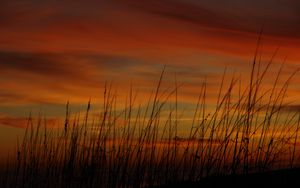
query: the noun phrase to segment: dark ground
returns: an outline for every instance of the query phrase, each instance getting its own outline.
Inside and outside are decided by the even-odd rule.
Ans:
[[[206,178],[198,182],[184,182],[157,187],[158,188],[174,188],[178,187],[189,188],[211,188],[216,187],[225,188],[229,187],[230,188],[243,188],[247,187],[256,188],[260,187],[269,188],[277,187],[290,188],[288,187],[296,188],[300,188],[300,168],[295,168],[293,169],[279,170],[261,173],[256,173],[245,175],[218,176]],[[0,178],[5,174],[0,173]],[[83,187],[79,184],[75,187]],[[0,188],[3,188],[0,181]],[[66,187],[72,187],[74,186],[70,185]],[[53,188],[50,185],[49,187]]]
[[[267,187],[265,188],[272,187],[293,187],[297,188],[300,187],[300,168],[294,168],[296,169],[280,170],[275,171],[260,173],[256,173],[245,175],[226,176],[210,177],[202,180],[198,182],[194,182],[192,183],[186,182],[169,185],[160,187],[160,188],[187,187],[195,188],[198,187],[200,188],[205,187],[221,187],[225,188],[229,187],[230,188],[237,187],[241,188],[248,187],[254,188],[259,187]]]

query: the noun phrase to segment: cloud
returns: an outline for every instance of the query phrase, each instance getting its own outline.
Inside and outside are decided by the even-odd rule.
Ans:
[[[11,98],[11,102],[15,100],[25,100],[40,102],[44,101],[47,102],[47,98],[55,97],[60,93],[68,93],[74,88],[94,87],[101,83],[95,78],[96,70],[93,69],[91,64],[76,60],[72,61],[73,57],[68,55],[52,53],[47,54],[39,53],[8,52],[2,51],[0,54],[0,71],[4,79],[0,80],[0,81],[6,91],[1,93],[2,100]]]
[[[0,101],[1,103],[5,103],[5,102],[10,100],[13,99],[17,100],[18,101],[23,98],[22,95],[16,94],[18,93],[13,93],[9,91],[5,91],[3,90],[1,91],[0,92]]]
[[[237,56],[250,57],[254,52],[258,31],[265,22],[264,37],[271,41],[262,49],[269,53],[273,52],[279,44],[285,45],[289,52],[285,51],[291,59],[300,59],[298,53],[300,41],[297,36],[300,30],[297,25],[299,18],[296,1],[279,1],[273,2],[269,0],[245,2],[241,2],[230,0],[223,3],[216,1],[176,0],[153,1],[131,0],[91,1],[87,2],[80,0],[71,4],[59,1],[30,1],[19,3],[4,0],[0,9],[0,36],[0,51],[18,51],[40,53],[79,53],[83,51],[89,53],[104,54],[110,56],[126,56],[140,58],[162,58],[168,56],[178,56],[187,52],[207,52],[213,54],[224,54],[228,56]],[[262,19],[265,15],[268,18]]]
[[[188,1],[176,1],[172,0],[158,1],[157,0],[151,1],[141,1],[136,0],[132,1],[127,1],[131,6],[136,8],[140,10],[140,11],[175,20],[194,24],[204,26],[211,26],[216,25],[221,26],[229,23],[223,15],[218,15],[218,14]]]
[[[0,117],[0,124],[7,126],[9,126],[17,128],[27,128],[27,127],[29,124],[29,120],[28,118],[20,117],[15,117],[3,116],[5,117]],[[58,119],[52,118],[49,118],[41,120],[41,122],[44,127],[45,124],[43,123],[46,123],[46,126],[49,127],[53,127],[57,125]],[[38,119],[34,118],[30,121],[36,122],[39,121]]]
[[[300,112],[300,105],[295,104],[293,105],[284,105],[283,108],[285,111],[296,112]]]
[[[72,75],[76,73],[76,71],[70,66],[71,67],[66,67],[63,61],[64,61],[64,57],[60,55],[52,54],[41,54],[29,53],[7,52],[2,52],[4,51],[0,52],[0,65],[3,71],[3,69],[8,69],[19,70],[28,72],[41,74],[46,75],[65,75],[63,74]]]
[[[4,89],[0,93],[0,100],[4,102],[33,101],[38,102],[53,102],[59,98],[64,101],[67,100],[69,95],[85,97],[84,98],[85,103],[88,98],[99,94],[103,86],[106,79],[113,79],[114,74],[115,75],[123,76],[128,73],[127,70],[139,63],[139,59],[123,56],[114,56],[102,54],[82,53],[65,53],[35,53],[11,51],[10,52],[0,51],[0,72],[2,76],[0,82]],[[49,101],[47,99],[53,98]]]
[[[94,67],[104,69],[102,70],[117,69],[122,69],[136,65],[138,62],[138,60],[130,57],[125,57],[100,54],[84,53],[76,53],[72,54],[68,53],[64,54],[60,53],[36,53],[14,52],[8,52],[0,51],[0,63],[1,71],[12,70],[16,70],[28,72],[36,74],[46,75],[50,76],[71,77],[72,79],[83,80],[89,79],[89,73]]]
[[[247,32],[257,33],[264,23],[265,25],[265,32],[272,35],[281,35],[291,37],[300,37],[299,33],[300,27],[298,23],[300,19],[299,9],[300,3],[293,0],[284,1],[260,0],[250,1],[252,2],[230,0],[225,3],[215,0],[211,1],[187,0],[169,0],[161,1],[157,0],[151,1],[129,0],[131,1],[118,1],[118,3],[124,3],[136,8],[142,12],[146,12],[155,15],[204,27],[210,27]]]

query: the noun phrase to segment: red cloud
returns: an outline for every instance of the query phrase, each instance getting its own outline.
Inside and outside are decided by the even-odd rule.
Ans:
[[[3,117],[0,117],[0,124],[13,127],[20,128],[26,128],[29,122],[29,118],[19,117],[12,117],[7,116]],[[58,119],[53,118],[49,118],[44,121],[42,121],[42,125],[44,125],[44,123],[46,123],[47,127],[53,127],[57,125]],[[35,119],[32,119],[33,122],[37,122],[37,119],[33,118]]]

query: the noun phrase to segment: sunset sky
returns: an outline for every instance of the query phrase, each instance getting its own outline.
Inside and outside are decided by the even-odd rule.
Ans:
[[[56,0],[32,0],[22,1],[0,0],[0,102],[0,148],[12,142],[22,131],[30,112],[46,114],[51,124],[55,124],[55,120],[64,117],[65,103],[69,100],[74,111],[84,110],[89,98],[96,104],[101,100],[105,81],[112,82],[122,99],[128,92],[131,84],[138,90],[141,96],[145,96],[154,89],[162,69],[166,64],[166,72],[164,83],[173,85],[175,72],[177,78],[183,85],[180,94],[180,100],[185,103],[192,103],[197,100],[200,86],[206,76],[211,97],[215,94],[215,89],[220,80],[223,71],[226,66],[230,74],[240,75],[245,79],[249,78],[249,72],[255,51],[259,31],[263,28],[263,32],[260,52],[263,60],[267,62],[278,47],[279,51],[274,61],[275,67],[286,59],[286,66],[284,74],[288,75],[300,66],[300,1],[294,0],[229,0],[225,1],[209,0],[91,0],[62,1]],[[297,97],[300,91],[300,77],[296,76],[291,87],[289,96],[296,106],[300,103]]]

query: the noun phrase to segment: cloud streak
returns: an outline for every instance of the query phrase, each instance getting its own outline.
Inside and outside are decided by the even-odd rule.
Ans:
[[[94,95],[99,95],[106,79],[113,79],[114,74],[115,75],[125,76],[127,70],[134,66],[139,62],[137,59],[129,57],[113,56],[97,54],[83,53],[70,54],[52,53],[36,53],[14,52],[6,52],[2,51],[0,54],[0,72],[2,76],[0,82],[4,89],[0,93],[0,100],[5,103],[32,102],[58,102],[67,100],[71,96],[77,98],[76,101],[80,100],[85,102],[90,97],[97,97]]]
[[[7,116],[3,117],[0,117],[0,124],[2,125],[9,126],[17,128],[28,128],[26,127],[31,124],[29,124],[29,119],[28,118],[18,117],[12,117]],[[58,119],[54,118],[47,118],[49,119],[44,119],[43,122],[44,124],[45,122],[47,127],[53,127],[57,125],[58,121]],[[31,119],[30,121],[34,121],[35,122],[39,120],[35,119]]]
[[[300,28],[298,23],[300,19],[299,9],[300,3],[293,0],[284,1],[260,0],[255,0],[250,2],[230,0],[225,3],[215,0],[211,1],[187,0],[174,0],[158,1],[160,0],[148,1],[131,0],[125,2],[138,9],[142,12],[147,12],[158,16],[167,18],[200,26],[213,27],[217,28],[234,30],[246,32],[252,32],[257,33],[261,26],[265,24],[266,33],[273,35],[281,35],[291,37],[299,37],[299,32]],[[118,3],[124,2],[124,1],[118,1]]]

